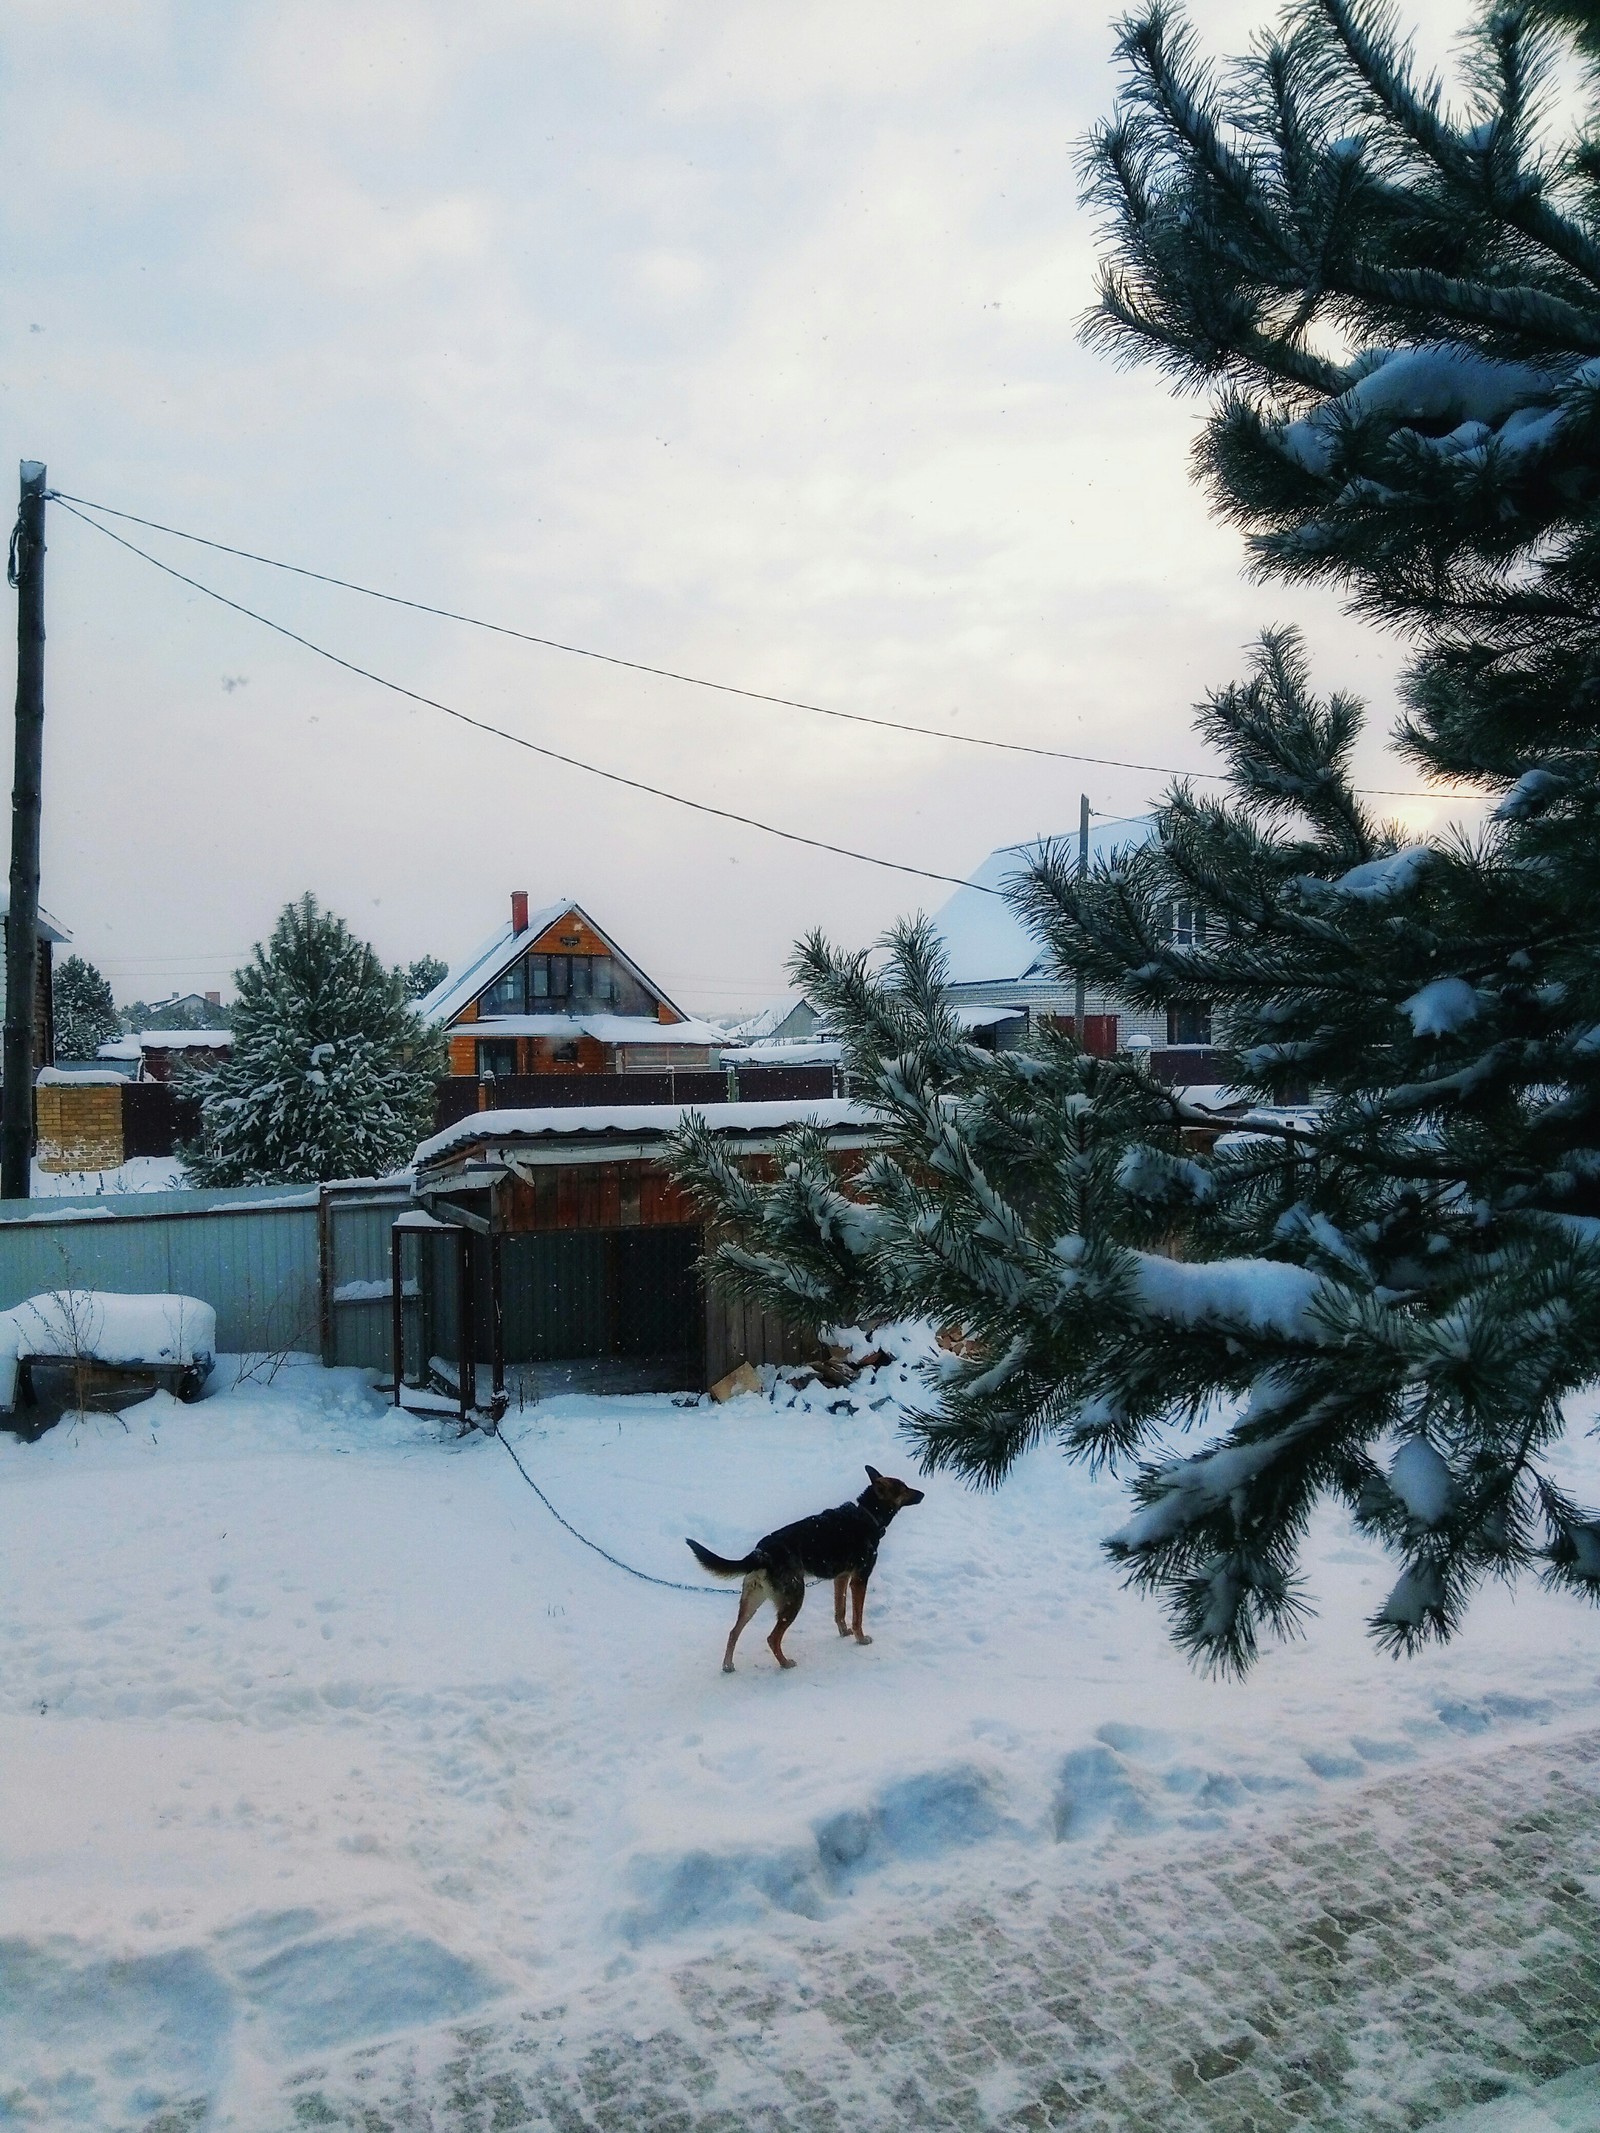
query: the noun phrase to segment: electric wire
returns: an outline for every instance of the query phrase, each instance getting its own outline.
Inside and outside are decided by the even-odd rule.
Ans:
[[[990,750],[1181,778],[1227,783],[1227,772],[1176,767],[1078,752],[929,727],[730,684],[579,645],[393,593],[207,537],[63,491],[50,490],[48,499],[98,512],[224,554],[383,602],[574,656],[725,695],[896,732]],[[1467,798],[1475,796],[1378,788],[1354,788],[1367,796],[1415,799]]]
[[[702,814],[759,831],[779,839],[891,871],[999,897],[1001,892],[947,873],[898,862],[775,825],[731,809],[713,805],[581,759],[474,716],[368,669],[194,578],[149,553],[58,495],[55,500],[71,515],[154,568],[352,674],[476,730],[604,780]]]
[[[65,492],[50,491],[50,500],[74,504],[225,554],[384,602],[581,658],[731,696],[893,731],[976,747],[1072,762],[1166,774],[1164,767],[929,727],[751,689],[578,645],[389,592],[206,537]],[[1224,773],[1198,770],[1177,774],[1219,780]]]

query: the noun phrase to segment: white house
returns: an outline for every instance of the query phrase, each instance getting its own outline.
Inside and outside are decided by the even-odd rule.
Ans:
[[[1075,1011],[1075,978],[1052,969],[1044,945],[1027,932],[1003,897],[991,893],[1027,867],[1040,848],[1040,839],[995,850],[934,916],[950,965],[950,997],[964,1011],[1007,1009],[1012,1016],[1026,1016],[1027,1024],[1000,1025],[999,1043],[1015,1042],[1024,1028],[1070,1023]],[[1190,1085],[1220,1081],[1221,1065],[1212,1047],[1211,1017],[1207,1009],[1150,1013],[1092,985],[1086,989],[1084,1043],[1088,1050],[1101,1057],[1132,1049],[1149,1049],[1153,1069],[1163,1080]],[[1094,825],[1090,834],[1090,863],[1153,836],[1153,818],[1140,817]],[[1177,939],[1190,942],[1205,929],[1205,913],[1192,905],[1174,905],[1170,919]],[[1076,839],[1060,839],[1075,849]]]

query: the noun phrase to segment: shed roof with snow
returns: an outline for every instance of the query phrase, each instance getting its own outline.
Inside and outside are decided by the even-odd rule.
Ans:
[[[842,1097],[792,1101],[772,1100],[698,1106],[690,1104],[625,1104],[514,1109],[469,1114],[419,1145],[413,1158],[418,1173],[470,1147],[489,1149],[533,1142],[576,1144],[663,1142],[680,1129],[686,1119],[697,1112],[718,1136],[740,1141],[764,1141],[800,1124],[814,1124],[831,1134],[874,1136],[881,1129],[873,1111],[859,1103]]]

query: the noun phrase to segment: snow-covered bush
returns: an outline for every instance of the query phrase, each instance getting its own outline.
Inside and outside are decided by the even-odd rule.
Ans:
[[[993,1482],[1041,1436],[1088,1460],[1133,1460],[1136,1511],[1109,1551],[1167,1604],[1179,1639],[1205,1662],[1237,1670],[1302,1612],[1297,1550],[1318,1499],[1336,1497],[1394,1550],[1398,1580],[1371,1627],[1394,1650],[1451,1633],[1481,1579],[1537,1565],[1549,1581],[1600,1599],[1600,1518],[1566,1499],[1548,1465],[1568,1397],[1600,1376],[1600,209],[1600,144],[1553,113],[1558,91],[1595,127],[1600,55],[1564,37],[1565,9],[1510,0],[1477,26],[1462,107],[1419,78],[1376,7],[1298,0],[1279,31],[1220,74],[1165,5],[1124,26],[1124,97],[1086,152],[1091,192],[1111,225],[1093,336],[1215,396],[1197,463],[1263,576],[1328,581],[1414,644],[1398,746],[1413,766],[1494,801],[1482,834],[1408,842],[1372,814],[1349,781],[1360,706],[1315,696],[1298,639],[1269,632],[1244,683],[1217,692],[1199,716],[1229,775],[1221,798],[1178,785],[1158,810],[1156,840],[1078,879],[1071,850],[1047,850],[1012,897],[1056,964],[1153,1008],[1209,1003],[1239,1084],[1265,1102],[1309,1084],[1315,1112],[1267,1118],[1210,1155],[1184,1148],[1183,1106],[1124,1061],[1097,1061],[1048,1036],[1023,1057],[972,1052],[940,1005],[938,957],[925,930],[901,929],[882,972],[813,938],[793,966],[885,1119],[886,1147],[852,1186],[853,1209],[800,1138],[769,1187],[722,1175],[708,1135],[685,1136],[683,1170],[725,1221],[717,1276],[799,1317],[927,1316],[962,1333],[915,1428],[925,1461]],[[1171,1425],[1214,1427],[1202,1451],[1174,1459]],[[1210,914],[1198,937],[1169,923],[1178,902]]]
[[[403,1166],[432,1125],[436,1083],[446,1068],[441,1037],[415,1015],[406,997],[404,979],[308,894],[282,911],[266,949],[257,944],[252,961],[236,974],[232,1056],[195,1081],[203,1122],[197,1144],[182,1151],[188,1175],[198,1185],[229,1186],[286,1181],[313,1182],[384,1174]]]

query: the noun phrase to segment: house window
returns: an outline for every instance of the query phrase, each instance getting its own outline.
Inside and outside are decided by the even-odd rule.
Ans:
[[[517,1071],[517,1046],[514,1040],[480,1041],[477,1047],[478,1072],[481,1077],[497,1077],[514,1076]]]
[[[526,959],[528,1011],[540,1012],[585,1012],[597,1004],[612,1007],[618,1000],[618,977],[611,957],[564,954],[533,954]],[[517,973],[509,973],[483,996],[486,1012],[523,1011],[522,995],[517,991],[514,1009],[509,996],[503,1005],[499,999],[500,987],[520,983]]]
[[[559,1067],[576,1067],[579,1062],[579,1048],[576,1039],[568,1041],[558,1041],[550,1044],[548,1056],[552,1064]]]
[[[1209,1005],[1204,1003],[1169,1008],[1167,1012],[1167,1041],[1169,1046],[1209,1046],[1212,1042],[1212,1020]]]
[[[1207,937],[1208,917],[1205,906],[1189,901],[1179,901],[1170,906],[1171,939],[1174,946],[1185,948],[1203,946]]]
[[[493,982],[482,997],[482,1011],[488,1015],[525,1012],[524,984],[526,963],[519,960]]]

